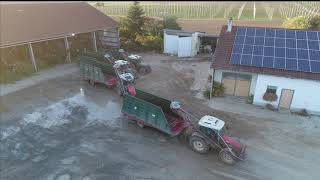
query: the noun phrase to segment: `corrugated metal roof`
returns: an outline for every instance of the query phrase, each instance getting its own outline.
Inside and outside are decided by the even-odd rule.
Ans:
[[[236,65],[230,64],[230,60],[232,52],[234,42],[237,29],[238,26],[233,26],[231,32],[226,32],[227,26],[223,26],[220,33],[220,37],[216,48],[215,54],[211,68],[217,69],[221,69],[237,71],[249,72],[253,73],[262,74],[266,74],[285,77],[298,78],[305,79],[320,80],[320,73],[313,73],[294,71],[278,69],[259,67]]]
[[[195,32],[180,30],[166,29],[164,29],[164,31],[167,35],[171,35],[186,36],[193,36],[191,35]]]
[[[82,33],[118,27],[118,23],[111,18],[105,15],[101,12],[85,2],[76,2],[72,3],[42,3],[20,4],[0,4],[1,22],[1,30],[0,47],[8,46],[18,44],[41,40],[49,39],[71,35],[73,33]]]

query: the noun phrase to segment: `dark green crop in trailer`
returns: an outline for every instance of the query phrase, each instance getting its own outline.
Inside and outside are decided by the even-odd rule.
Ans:
[[[171,101],[165,99],[145,92],[138,89],[136,89],[136,93],[137,93],[135,97],[128,94],[124,95],[122,110],[122,112],[130,116],[132,116],[138,119],[143,121],[148,124],[151,124],[153,128],[154,127],[160,130],[169,134],[172,134],[168,121],[165,115],[165,113],[171,113],[170,106]]]
[[[86,56],[79,56],[79,59],[80,65],[83,64],[90,64],[88,65],[94,66],[101,69],[101,71],[105,74],[107,74],[111,75],[116,76],[116,73],[114,69],[112,64],[108,63],[105,63],[100,61],[95,58]]]
[[[81,63],[80,61],[80,72],[83,78],[91,80],[94,80],[96,82],[105,83],[105,77],[100,68],[93,66],[89,64]]]

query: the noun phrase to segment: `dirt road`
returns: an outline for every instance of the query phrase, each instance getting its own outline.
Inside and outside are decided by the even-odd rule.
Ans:
[[[28,179],[32,180],[41,179],[56,180],[125,179],[202,179],[319,179],[318,167],[320,151],[319,132],[312,128],[312,134],[306,130],[312,127],[304,128],[293,123],[275,121],[271,119],[237,114],[214,110],[204,105],[204,101],[194,97],[199,93],[197,90],[203,82],[200,77],[205,77],[207,72],[202,70],[198,71],[209,64],[209,62],[194,63],[186,62],[173,62],[174,57],[150,54],[143,54],[144,59],[151,65],[153,70],[151,74],[136,81],[138,87],[165,97],[181,101],[184,107],[196,115],[213,114],[226,121],[231,134],[238,137],[248,145],[248,160],[229,167],[217,160],[217,153],[213,152],[206,155],[197,154],[190,150],[184,142],[179,141],[175,138],[170,138],[150,128],[140,129],[136,125],[128,123],[120,116],[121,100],[113,91],[101,86],[92,87],[82,81],[78,72],[46,81],[1,97],[1,101],[5,103],[6,111],[1,113],[0,146],[1,179],[10,180]]]

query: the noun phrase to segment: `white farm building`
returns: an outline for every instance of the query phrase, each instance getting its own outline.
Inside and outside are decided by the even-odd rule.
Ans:
[[[198,54],[207,53],[211,53],[212,49],[212,45],[213,46],[215,47],[217,40],[218,36],[211,35],[201,32],[196,32],[180,30],[164,29],[164,40],[163,44],[164,48],[164,53],[173,55],[177,55],[179,57],[193,57],[197,55]]]
[[[315,31],[295,30],[270,28],[248,27],[232,26],[230,23],[231,31],[226,25],[222,28],[216,51],[213,58],[212,69],[213,80],[224,84],[226,95],[247,97],[253,94],[253,104],[260,105],[270,104],[279,109],[288,109],[292,111],[299,111],[303,109],[312,114],[320,115],[320,32]]]

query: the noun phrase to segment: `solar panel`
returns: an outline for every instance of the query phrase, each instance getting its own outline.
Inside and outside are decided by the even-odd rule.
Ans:
[[[253,56],[252,59],[252,65],[254,66],[261,67],[262,65],[263,56]]]
[[[310,61],[311,72],[320,73],[320,62],[312,61]]]
[[[245,27],[239,27],[237,30],[230,62],[233,64],[248,66],[262,67],[269,68],[281,69],[316,73],[320,73],[320,32],[312,31],[292,30],[278,29]]]

